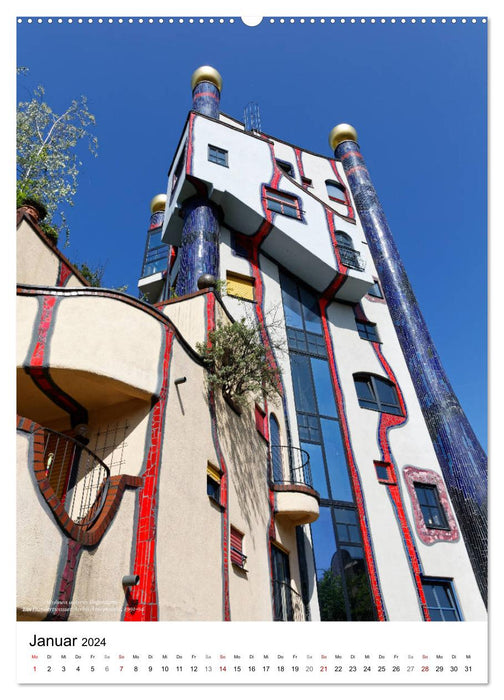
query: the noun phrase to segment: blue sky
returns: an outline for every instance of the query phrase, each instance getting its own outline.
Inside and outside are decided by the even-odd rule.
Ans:
[[[136,296],[152,196],[166,190],[167,172],[191,103],[190,77],[196,66],[213,64],[223,76],[222,111],[241,119],[245,105],[252,100],[259,102],[263,131],[308,149],[330,156],[327,135],[335,124],[348,121],[358,130],[359,142],[414,289],[450,380],[481,442],[486,449],[486,266],[487,262],[486,103],[486,23],[421,22],[421,14],[415,22],[344,22],[277,21],[250,28],[237,19],[232,23],[188,21],[139,22],[136,14],[134,21],[91,23],[84,22],[18,23],[17,64],[30,68],[28,76],[18,80],[18,99],[25,99],[37,84],[45,85],[47,101],[57,113],[79,94],[87,95],[90,111],[96,116],[100,155],[95,159],[84,153],[75,205],[68,215],[71,230],[70,247],[61,249],[72,260],[105,266],[104,286],[128,285],[128,293]]]

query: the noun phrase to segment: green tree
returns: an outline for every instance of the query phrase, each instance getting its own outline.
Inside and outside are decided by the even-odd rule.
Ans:
[[[196,347],[202,356],[209,371],[208,380],[210,387],[221,390],[225,398],[239,408],[246,406],[250,401],[259,400],[264,397],[274,402],[279,395],[281,386],[279,370],[268,354],[257,324],[243,319],[229,323],[218,322],[215,329],[208,333],[208,343],[198,343]]]
[[[25,199],[31,199],[41,202],[47,211],[47,220],[44,224],[57,234],[64,233],[68,242],[69,231],[65,211],[65,207],[74,205],[73,198],[76,192],[79,168],[82,164],[78,155],[78,143],[85,140],[92,155],[97,156],[98,141],[92,132],[96,118],[89,112],[86,97],[82,96],[72,101],[66,110],[58,115],[44,100],[45,91],[41,85],[34,90],[30,101],[18,102],[17,117],[17,206],[21,205]],[[25,74],[28,69],[20,68],[17,74]]]
[[[79,270],[85,279],[89,282],[90,286],[95,287],[102,287],[102,280],[104,273],[104,266],[99,266],[93,269],[88,264],[84,262],[85,263],[77,263],[76,266]]]
[[[326,569],[321,578],[317,580],[318,593],[320,613],[322,621],[344,621],[347,619],[341,575],[336,576],[330,569]]]

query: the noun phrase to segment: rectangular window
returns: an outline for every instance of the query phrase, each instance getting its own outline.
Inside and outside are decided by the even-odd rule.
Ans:
[[[294,173],[293,166],[289,163],[288,162],[277,159],[276,158],[276,163],[279,168],[284,172],[289,175],[289,176],[294,177]]]
[[[312,179],[302,176],[301,180],[302,184],[302,186],[306,188],[311,187],[313,187],[313,184]]]
[[[220,505],[220,494],[221,476],[221,471],[215,466],[209,462],[207,464],[207,494],[209,497]]]
[[[171,202],[178,182],[180,178],[185,160],[187,146],[185,146],[178,160],[174,173],[172,180],[170,202]]]
[[[240,568],[244,568],[246,557],[243,552],[243,541],[244,535],[242,533],[232,526],[231,525],[230,532],[230,554],[231,562]]]
[[[285,192],[266,187],[265,188],[266,203],[268,210],[301,220],[302,216],[299,199],[295,196]]]
[[[78,464],[80,455],[80,450],[76,443],[69,440],[65,440],[60,434],[45,432],[44,458],[46,470],[46,476],[57,497],[64,503],[67,490],[69,485],[72,468],[73,464]],[[66,431],[64,435],[71,435],[70,431]]]
[[[330,199],[337,202],[345,204],[346,200],[345,190],[344,186],[339,183],[332,181],[326,181],[327,192]]]
[[[357,517],[355,509],[343,508],[335,508],[334,511],[336,520],[338,540],[340,544],[345,543],[358,544],[361,542]]]
[[[227,280],[226,289],[228,295],[250,301],[254,301],[254,278],[229,271],[227,271],[226,280]]]
[[[383,294],[379,283],[376,279],[372,287],[368,290],[367,294],[374,297],[379,298],[383,298]]]
[[[292,621],[294,617],[291,582],[290,575],[289,558],[288,553],[273,544],[271,550],[272,565],[273,585],[274,621]]]
[[[359,335],[362,339],[368,340],[372,342],[380,342],[376,327],[376,324],[371,323],[362,321],[356,319],[356,324]]]
[[[245,258],[249,258],[249,253],[247,249],[238,242],[237,237],[233,234],[231,234],[231,247],[234,255]]]
[[[256,429],[265,440],[268,440],[268,432],[267,417],[265,412],[261,408],[258,404],[255,404],[255,419]]]
[[[429,528],[436,528],[449,529],[448,523],[440,501],[438,491],[435,485],[420,483],[414,483],[415,492],[418,500],[425,524]]]
[[[446,579],[423,578],[422,581],[429,614],[432,621],[461,621],[462,617],[456,600],[451,581]]]
[[[228,167],[228,151],[215,146],[208,144],[208,160],[213,163],[218,164],[225,167]]]

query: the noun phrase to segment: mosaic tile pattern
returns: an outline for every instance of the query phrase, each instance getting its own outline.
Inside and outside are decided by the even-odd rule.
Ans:
[[[461,528],[479,587],[485,602],[487,595],[487,550],[488,546],[487,517],[487,462],[486,457],[449,383],[411,287],[383,211],[358,146],[355,142],[345,141],[336,148],[335,157],[342,162],[396,330],[431,437]]]
[[[222,595],[223,609],[223,617],[224,621],[231,621],[229,581],[229,566],[230,562],[229,553],[229,524],[228,501],[228,472],[226,464],[219,441],[217,415],[214,390],[210,388],[208,393],[209,401],[209,409],[211,417],[212,433],[212,439],[218,459],[221,472],[220,492],[221,516],[222,548],[222,563],[223,585]],[[206,321],[207,339],[210,332],[215,329],[215,294],[206,294]]]
[[[176,295],[181,296],[198,291],[197,282],[200,276],[204,274],[211,274],[217,278],[219,273],[219,224],[215,207],[210,201],[196,196],[184,204],[184,225],[182,233],[182,244],[180,250],[180,268],[176,288]]]
[[[173,341],[173,334],[167,326],[164,330],[164,352],[162,368],[162,384],[159,399],[152,408],[150,419],[150,439],[148,453],[142,474],[143,484],[138,497],[136,531],[134,547],[134,563],[131,571],[140,576],[140,584],[134,588],[134,598],[128,598],[123,620],[128,621],[158,621],[158,598],[156,576],[156,556],[158,493],[166,409],[168,397],[168,383]]]
[[[193,91],[193,104],[192,109],[204,115],[217,119],[219,118],[220,92],[214,84],[209,82],[204,81],[197,84]]]

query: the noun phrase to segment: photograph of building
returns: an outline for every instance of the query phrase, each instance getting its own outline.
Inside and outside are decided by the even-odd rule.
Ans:
[[[200,66],[190,75],[172,77],[192,86],[189,114],[180,110],[180,137],[168,168],[167,188],[146,203],[147,238],[137,297],[115,289],[92,287],[39,227],[39,212],[33,202],[19,208],[17,218],[17,533],[17,565],[18,620],[205,621],[481,621],[486,619],[487,581],[486,458],[443,369],[395,244],[365,162],[366,147],[351,124],[337,124],[330,133],[327,153],[317,153],[263,132],[258,107],[249,103],[242,120],[227,114],[221,94],[224,77],[213,66]],[[246,390],[260,382],[270,391]]]

